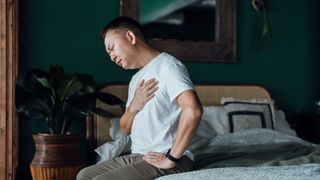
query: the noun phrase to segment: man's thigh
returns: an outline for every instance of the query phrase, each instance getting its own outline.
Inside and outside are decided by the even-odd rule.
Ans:
[[[165,169],[167,170],[156,168],[157,167],[151,165],[145,161],[141,159],[133,163],[117,169],[111,172],[105,173],[95,177],[94,180],[128,180],[126,179],[135,180],[152,180],[158,177],[170,174],[189,171],[193,169],[193,161],[192,161],[185,156],[184,156],[180,164],[178,164],[175,168],[169,169]]]
[[[118,169],[131,164],[137,161],[142,160],[142,155],[136,154],[131,154],[129,155],[121,156],[113,159],[102,162],[98,164],[93,165],[85,168],[80,171],[77,176],[77,180],[90,180],[99,175],[115,171]]]
[[[141,159],[141,160],[117,169],[111,172],[104,173],[99,175],[94,178],[94,180],[129,180],[127,179],[134,180],[150,180],[155,178],[161,176],[161,173],[158,168],[155,167],[149,164],[145,161]]]

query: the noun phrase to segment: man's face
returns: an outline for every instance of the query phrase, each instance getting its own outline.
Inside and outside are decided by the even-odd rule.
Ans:
[[[106,50],[110,57],[113,62],[125,69],[131,69],[136,68],[133,66],[132,57],[132,50],[133,46],[131,42],[130,42],[128,38],[126,38],[125,32],[113,30],[109,30],[106,35],[104,41],[105,46]]]

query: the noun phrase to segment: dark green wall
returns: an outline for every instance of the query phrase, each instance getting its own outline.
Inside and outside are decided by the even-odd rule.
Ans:
[[[265,86],[271,93],[278,107],[285,110],[287,114],[292,115],[304,111],[311,111],[314,101],[319,98],[319,47],[319,17],[319,0],[313,0],[304,1],[298,0],[268,0],[268,11],[273,37],[273,44],[271,48],[261,48],[259,41],[262,29],[263,21],[262,17],[253,10],[249,1],[240,0],[237,6],[237,41],[237,63],[233,64],[200,63],[192,62],[185,63],[188,69],[192,79],[196,83],[256,83]],[[118,0],[98,0],[94,1],[82,0],[29,0],[20,2],[20,70],[24,71],[29,68],[36,67],[47,69],[50,64],[55,63],[61,64],[70,72],[79,72],[92,74],[99,83],[112,82],[128,82],[134,71],[124,71],[111,62],[106,53],[102,42],[99,38],[99,33],[102,27],[113,18],[117,16],[119,7]],[[46,130],[44,122],[20,120],[20,151],[21,167],[20,171],[25,179],[31,178],[28,174],[28,165],[31,161],[34,149],[31,134],[38,131]],[[74,122],[74,131],[84,132],[84,121]]]

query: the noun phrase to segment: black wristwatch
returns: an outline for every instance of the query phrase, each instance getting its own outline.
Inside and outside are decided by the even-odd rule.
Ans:
[[[170,160],[176,163],[179,163],[181,161],[182,157],[178,158],[176,158],[170,155],[170,153],[171,149],[170,148],[166,154],[166,157]]]

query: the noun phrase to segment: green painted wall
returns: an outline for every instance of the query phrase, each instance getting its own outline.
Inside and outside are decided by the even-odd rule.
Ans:
[[[303,111],[311,111],[314,101],[319,98],[319,62],[320,58],[319,49],[319,32],[320,4],[318,0],[303,1],[299,0],[268,0],[269,16],[274,40],[272,48],[261,48],[258,42],[261,34],[263,22],[262,17],[253,10],[249,0],[245,1],[238,1],[237,34],[238,41],[237,46],[237,63],[233,64],[200,63],[192,62],[185,63],[192,79],[196,83],[255,83],[263,85],[269,90],[276,101],[277,106],[283,109],[289,116]],[[98,0],[94,1],[82,0],[29,0],[20,2],[20,71],[33,67],[47,69],[50,64],[55,63],[61,64],[70,72],[79,72],[92,74],[99,83],[114,82],[128,82],[134,71],[124,71],[111,62],[104,49],[103,43],[99,38],[99,32],[108,21],[117,16],[119,7],[118,0]],[[20,153],[21,165],[20,172],[25,180],[30,178],[28,167],[34,152],[31,134],[35,132],[46,130],[45,123],[37,121],[28,121],[21,119],[20,124]],[[73,132],[84,132],[84,121],[74,122]]]

